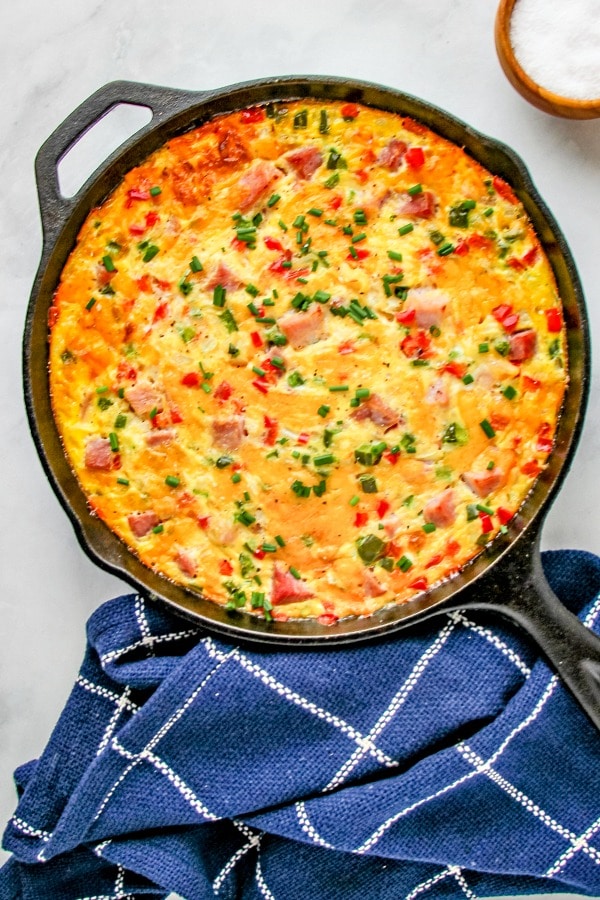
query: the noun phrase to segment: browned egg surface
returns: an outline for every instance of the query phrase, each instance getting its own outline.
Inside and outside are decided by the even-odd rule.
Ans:
[[[567,379],[562,308],[553,273],[522,205],[509,187],[454,145],[414,120],[360,105],[305,101],[271,104],[228,114],[171,140],[129,173],[107,200],[89,214],[66,264],[50,312],[50,377],[54,413],[65,451],[92,509],[146,565],[166,577],[223,605],[269,618],[317,618],[324,624],[406,601],[456,572],[507,526],[548,460]]]

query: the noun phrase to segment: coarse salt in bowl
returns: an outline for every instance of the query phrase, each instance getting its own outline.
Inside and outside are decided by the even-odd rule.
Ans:
[[[600,0],[571,0],[570,4],[561,0],[501,0],[496,17],[495,34],[497,52],[502,67],[509,80],[522,96],[538,108],[554,115],[572,118],[592,118],[600,116]]]

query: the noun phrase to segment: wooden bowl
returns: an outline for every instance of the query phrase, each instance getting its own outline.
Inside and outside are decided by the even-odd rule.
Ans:
[[[501,0],[497,11],[495,23],[495,41],[497,53],[502,69],[513,86],[526,100],[539,109],[556,116],[577,119],[588,119],[600,117],[600,97],[592,100],[583,100],[566,97],[551,92],[534,81],[522,68],[515,56],[510,37],[511,19],[516,0]]]

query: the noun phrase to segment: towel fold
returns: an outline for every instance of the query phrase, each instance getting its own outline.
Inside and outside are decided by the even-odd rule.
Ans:
[[[331,650],[282,651],[244,648],[214,638],[156,603],[132,593],[101,605],[88,622],[88,646],[76,684],[41,758],[17,769],[18,807],[4,834],[4,847],[13,854],[0,873],[0,897],[9,900],[107,900],[166,897],[173,890],[188,900],[359,900],[451,898],[566,892],[600,896],[600,737],[527,638],[498,617],[468,610],[443,614],[378,643]],[[600,632],[600,558],[576,550],[544,553],[544,569],[557,595],[590,626]]]

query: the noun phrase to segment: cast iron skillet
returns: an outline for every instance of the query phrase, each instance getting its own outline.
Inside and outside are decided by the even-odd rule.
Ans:
[[[484,136],[443,111],[413,97],[373,84],[329,77],[310,76],[262,80],[206,92],[191,92],[126,82],[106,84],[67,117],[42,146],[35,162],[43,231],[43,252],[28,308],[24,340],[24,373],[26,402],[31,430],[44,468],[85,552],[98,564],[153,597],[159,598],[225,638],[293,648],[334,646],[385,636],[436,612],[467,607],[494,610],[517,623],[537,642],[596,726],[600,729],[600,641],[561,605],[545,580],[540,563],[539,534],[544,517],[565,475],[580,433],[589,380],[589,334],[583,295],[573,259],[558,226],[537,193],[521,160],[507,147]],[[84,496],[66,460],[52,415],[48,385],[47,314],[61,271],[87,213],[115,188],[124,175],[172,136],[198,126],[212,116],[272,100],[288,100],[306,97],[359,102],[416,118],[465,149],[486,168],[509,182],[530,216],[554,270],[564,305],[568,339],[570,381],[550,461],[508,529],[452,578],[404,604],[383,610],[367,618],[351,618],[326,628],[315,622],[268,623],[239,612],[228,612],[194,592],[174,584],[145,567],[99,519],[91,515]],[[113,153],[72,199],[63,198],[58,187],[57,165],[76,141],[108,111],[122,103],[150,108],[153,120]]]

